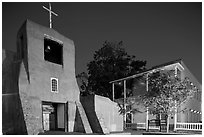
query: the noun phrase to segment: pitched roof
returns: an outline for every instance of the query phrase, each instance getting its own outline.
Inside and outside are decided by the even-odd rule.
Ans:
[[[155,69],[159,68],[173,64],[177,63],[181,63],[182,59],[179,59],[165,63],[155,66],[154,66],[150,69]]]
[[[119,82],[120,81],[129,79],[134,78],[138,76],[140,76],[146,73],[148,73],[154,70],[159,69],[163,67],[178,63],[181,64],[182,60],[183,59],[179,59],[165,63],[155,66],[154,66],[151,68],[141,72],[135,74],[124,78],[119,79],[112,81],[108,82],[110,83]]]

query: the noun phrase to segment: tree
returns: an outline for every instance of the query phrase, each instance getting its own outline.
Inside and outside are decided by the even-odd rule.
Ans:
[[[148,92],[144,95],[141,98],[144,105],[145,106],[149,108],[151,114],[165,114],[167,117],[167,131],[168,133],[169,125],[169,116],[175,113],[176,113],[175,108],[180,106],[183,103],[190,97],[194,95],[192,94],[197,91],[196,90],[195,88],[189,80],[190,79],[186,78],[183,80],[176,76],[173,75],[175,74],[170,71],[166,72],[162,71],[158,71],[158,72],[153,73],[148,76],[149,87]]]
[[[128,76],[139,72],[145,70],[146,61],[135,60],[135,56],[131,56],[127,54],[127,53],[123,47],[123,43],[122,41],[118,42],[109,42],[105,41],[102,48],[95,52],[94,55],[93,60],[91,61],[87,64],[88,70],[88,81],[87,86],[84,82],[84,84],[86,88],[85,92],[89,92],[88,93],[92,92],[95,94],[107,97],[112,99],[112,94],[110,81]],[[117,93],[118,95],[116,96],[120,97],[122,93],[122,91],[118,91]],[[84,74],[83,73],[82,77],[77,76],[82,80]]]
[[[88,84],[88,74],[84,72],[81,73],[76,76],[78,84],[81,86],[79,86],[80,90],[80,94],[83,96],[85,96],[89,94],[93,94],[92,93],[89,89]]]

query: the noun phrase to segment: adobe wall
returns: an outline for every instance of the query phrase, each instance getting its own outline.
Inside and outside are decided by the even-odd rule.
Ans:
[[[19,85],[26,85],[27,90],[23,90],[23,86],[21,92],[28,92],[29,89],[29,96],[39,97],[40,100],[47,101],[59,102],[74,101],[79,101],[79,91],[77,83],[75,77],[75,50],[73,41],[70,40],[52,29],[47,28],[27,20],[26,26],[27,48],[28,54],[27,52],[28,58],[24,62],[24,64],[28,63],[27,66],[28,70],[26,70],[26,74],[23,74],[24,70],[25,69],[21,68],[21,72],[19,77],[20,83]],[[45,35],[44,34],[48,35],[54,38],[63,42],[63,66],[53,63],[44,60],[44,39]],[[55,76],[59,81],[59,93],[51,93],[50,78]]]
[[[3,102],[2,100],[3,112],[3,119],[6,119],[3,122],[3,129],[5,134],[37,134],[43,131],[42,116],[42,101],[54,102],[59,103],[64,103],[69,102],[67,107],[68,111],[67,118],[70,122],[65,125],[65,129],[67,127],[68,131],[73,131],[74,126],[71,121],[75,120],[76,106],[75,101],[79,101],[79,91],[75,77],[75,50],[73,41],[70,40],[52,29],[47,28],[27,20],[23,25],[19,31],[17,38],[17,55],[15,52],[15,56],[11,55],[9,51],[5,51],[3,59],[3,66],[2,70],[3,74],[2,78]],[[44,34],[48,35],[63,42],[63,66],[52,63],[44,60]],[[51,87],[50,78],[53,77],[58,77],[59,93],[55,93],[51,92]],[[24,57],[22,60],[20,57],[19,47],[21,46],[19,39],[23,35],[24,53]],[[12,94],[12,97],[6,95],[8,94]]]
[[[119,114],[119,106],[118,108],[117,103],[113,102],[108,98],[96,95],[95,96],[95,109],[96,113],[101,114],[103,118],[105,126],[107,127],[110,132],[117,131],[123,131],[123,115],[121,114]]]
[[[24,118],[21,101],[18,92],[18,85],[17,78],[18,80],[19,63],[14,61],[16,60],[16,53],[11,51],[2,49],[2,133],[5,134],[27,134],[27,131]]]
[[[108,98],[96,95],[88,95],[90,96],[81,97],[81,99],[80,99],[83,106],[87,115],[89,122],[94,133],[101,133],[106,134],[109,132],[119,131],[123,131],[123,115],[119,114],[119,108],[117,105],[117,103],[113,102]],[[107,133],[104,133],[105,132]]]
[[[86,96],[80,96],[80,100],[83,107],[87,116],[89,122],[92,130],[95,133],[103,133],[103,131],[100,124],[97,116],[95,110],[95,95],[90,95]]]
[[[75,106],[74,102],[79,100],[79,91],[75,77],[75,51],[73,42],[52,29],[47,28],[34,23],[27,20],[26,24],[26,28],[27,50],[27,59],[28,60],[24,59],[24,65],[25,66],[21,65],[19,80],[19,90],[21,97],[22,104],[26,121],[27,129],[29,134],[35,134],[42,129],[42,101],[54,102],[61,103],[65,103],[69,100],[68,113],[69,119],[71,120],[71,114],[75,113],[76,110],[69,107],[71,102]],[[45,34],[58,40],[63,42],[63,66],[53,63],[44,60],[44,40]],[[51,87],[50,78],[52,77],[58,78],[58,86],[59,92],[55,93],[51,92]],[[69,130],[74,129],[71,121],[68,121]],[[20,32],[19,35],[26,34]],[[35,132],[33,131],[38,130]]]

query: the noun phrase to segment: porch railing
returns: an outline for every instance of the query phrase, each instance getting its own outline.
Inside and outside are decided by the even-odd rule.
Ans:
[[[137,129],[146,129],[146,123],[137,123]]]
[[[150,119],[152,120],[148,120],[148,129],[155,129],[160,130],[160,120],[156,119]]]
[[[137,123],[126,123],[126,128],[129,129],[137,129]]]
[[[202,131],[202,123],[176,123],[176,127],[175,130],[191,130],[198,131]],[[129,129],[146,129],[146,124],[144,123],[126,123],[126,128]],[[157,126],[149,126],[149,129],[158,129],[161,127]]]
[[[146,129],[146,124],[144,123],[126,123],[126,128],[129,129]]]
[[[126,128],[129,129],[146,129],[146,123],[126,123]],[[148,127],[150,128],[148,129],[155,129],[159,130],[161,128],[159,126],[153,125],[155,126],[152,125]]]
[[[176,130],[189,130],[202,131],[202,123],[176,123],[175,131]]]

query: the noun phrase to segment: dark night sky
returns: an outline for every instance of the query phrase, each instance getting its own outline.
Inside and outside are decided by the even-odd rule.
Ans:
[[[202,82],[202,3],[183,3],[140,3],[136,2],[132,3],[85,3],[56,3],[52,2],[52,9],[60,15],[53,18],[54,23],[52,27],[60,33],[74,41],[76,49],[76,74],[87,70],[86,64],[93,59],[93,55],[95,51],[102,47],[102,45],[105,40],[112,41],[123,41],[126,51],[131,55],[135,55],[137,59],[143,60],[147,60],[147,68],[177,59],[181,58],[200,83]],[[25,20],[28,19],[45,26],[49,27],[49,19],[48,12],[42,8],[43,5],[48,7],[48,3],[2,3],[2,46],[8,49],[15,50],[16,38],[17,31]]]

